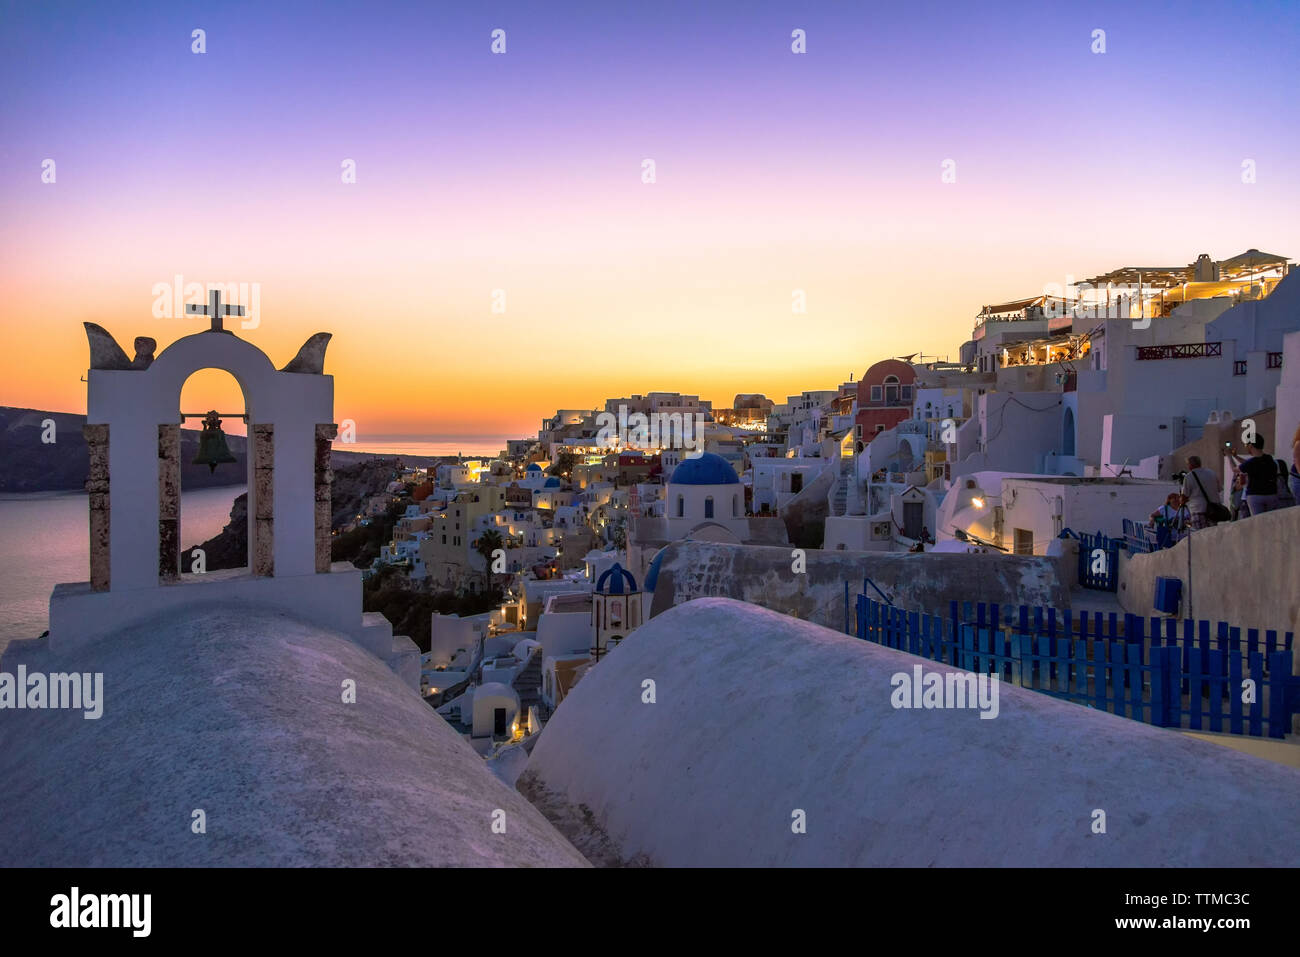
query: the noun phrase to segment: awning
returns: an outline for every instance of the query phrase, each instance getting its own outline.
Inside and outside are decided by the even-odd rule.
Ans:
[[[1221,279],[1229,278],[1230,274],[1247,274],[1269,268],[1284,265],[1287,261],[1287,257],[1266,253],[1253,248],[1243,253],[1218,263]]]
[[[1023,310],[1029,306],[1040,303],[1044,297],[1039,296],[1031,298],[1014,301],[992,306],[986,306],[981,310],[981,314],[993,314]]]
[[[998,305],[986,306],[981,309],[979,315],[992,315],[1010,312],[1018,312],[1032,306],[1043,305],[1049,300],[1062,303],[1073,304],[1074,300],[1068,300],[1063,298],[1042,294],[1035,297],[1003,303]]]

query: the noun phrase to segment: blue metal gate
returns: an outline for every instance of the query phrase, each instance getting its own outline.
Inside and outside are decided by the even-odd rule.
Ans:
[[[1078,532],[1078,576],[1080,585],[1085,588],[1113,592],[1117,591],[1117,561],[1120,542],[1105,535],[1099,531],[1094,535]]]

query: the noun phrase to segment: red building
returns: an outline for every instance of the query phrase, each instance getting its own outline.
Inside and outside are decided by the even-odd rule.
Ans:
[[[875,363],[866,371],[857,385],[858,410],[855,420],[863,442],[870,442],[877,433],[893,427],[903,420],[911,418],[912,412],[915,372],[908,363],[894,358]]]

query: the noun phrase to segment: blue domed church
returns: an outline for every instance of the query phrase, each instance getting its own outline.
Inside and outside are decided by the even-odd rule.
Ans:
[[[689,537],[699,539],[739,543],[749,537],[749,522],[745,515],[744,490],[734,469],[723,457],[713,453],[705,453],[683,460],[673,471],[666,490],[665,513],[669,541]]]
[[[730,463],[720,455],[706,452],[685,458],[668,477],[662,500],[643,507],[630,521],[627,548],[627,564],[643,581],[640,604],[643,616],[648,612],[651,590],[646,577],[654,556],[669,543],[686,540],[788,547],[789,541],[784,522],[779,518],[746,516],[745,486]]]
[[[597,655],[613,648],[629,633],[642,623],[641,595],[633,575],[616,562],[597,579],[592,598],[592,621],[595,645]]]

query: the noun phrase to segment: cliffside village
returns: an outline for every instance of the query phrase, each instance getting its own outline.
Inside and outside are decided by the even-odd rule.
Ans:
[[[681,541],[847,552],[986,552],[991,563],[1001,555],[1058,556],[1071,539],[1122,542],[1128,555],[1163,549],[1221,519],[1245,517],[1248,490],[1258,512],[1290,504],[1300,423],[1300,277],[1285,257],[1251,250],[1222,261],[1203,254],[1183,267],[1126,266],[1031,297],[978,307],[970,333],[951,361],[917,355],[871,361],[859,378],[774,401],[760,394],[739,394],[725,410],[695,396],[666,391],[609,399],[598,409],[558,409],[532,437],[510,441],[498,456],[407,470],[366,503],[356,523],[381,515],[412,484],[415,491],[374,567],[392,566],[424,588],[477,591],[492,583],[505,590],[502,606],[475,617],[433,616],[430,650],[422,655],[421,690],[483,755],[522,741],[539,729],[580,677],[648,617],[664,548]],[[1264,451],[1284,462],[1271,499],[1245,487],[1249,460]]]
[[[143,336],[131,361],[108,330],[87,321],[88,580],[53,586],[47,635],[8,643],[0,667],[26,695],[0,725],[0,807],[0,847],[22,864],[466,864],[1279,866],[1293,862],[1297,688],[1293,638],[1300,622],[1295,555],[1300,509],[1288,507],[1300,430],[1300,277],[1285,259],[1253,251],[1176,268],[1127,267],[1040,297],[981,307],[955,361],[878,357],[860,378],[777,402],[745,393],[725,409],[677,392],[614,398],[595,409],[561,410],[489,460],[453,458],[407,470],[382,457],[335,475],[333,377],[324,372],[329,333],[316,333],[279,369],[257,345],[213,324],[162,349]],[[249,428],[242,567],[196,570],[179,548],[182,444],[176,410],[182,382],[209,367],[235,376],[254,415]],[[106,676],[104,720],[70,696],[47,708],[46,688],[74,674]],[[410,589],[401,624],[365,604]],[[199,464],[234,459],[206,422]],[[185,824],[198,802],[214,812],[212,836]],[[1008,813],[963,818],[973,796]],[[357,545],[372,564],[362,570],[345,554]],[[934,833],[933,821],[953,822],[953,841]],[[122,768],[106,778],[101,755],[113,754]],[[1092,827],[1110,809],[1113,832]]]

